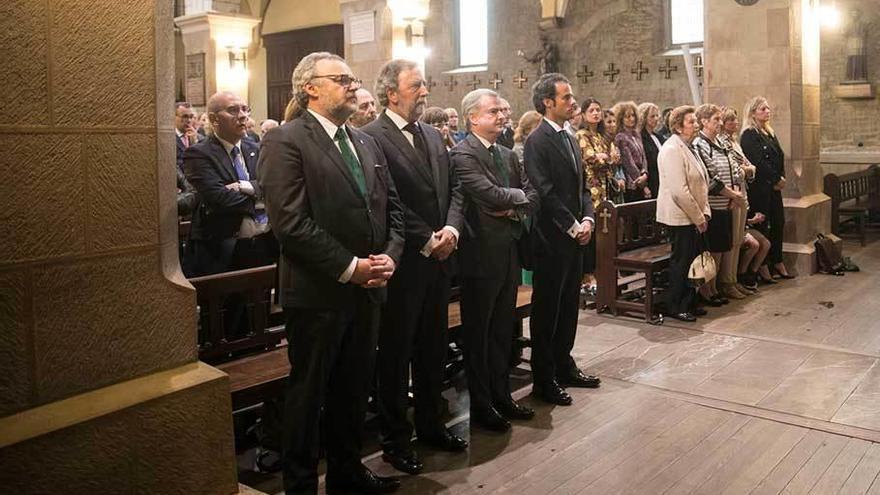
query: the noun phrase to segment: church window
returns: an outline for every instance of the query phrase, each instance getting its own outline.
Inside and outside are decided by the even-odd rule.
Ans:
[[[684,44],[688,44],[692,46],[702,46],[704,39],[704,23],[703,12],[704,0],[668,0],[668,37],[670,48],[676,48]]]
[[[488,62],[488,0],[457,0],[458,22],[458,45],[459,67],[485,66]]]

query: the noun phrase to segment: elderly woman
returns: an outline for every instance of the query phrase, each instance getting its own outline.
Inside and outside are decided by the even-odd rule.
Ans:
[[[512,149],[517,155],[521,163],[523,161],[524,145],[526,138],[539,126],[542,121],[542,115],[536,111],[531,110],[524,113],[519,120],[514,135],[514,145]]]
[[[601,104],[597,99],[589,98],[582,104],[583,125],[576,135],[577,140],[582,152],[582,162],[585,172],[586,187],[590,192],[594,207],[597,212],[600,203],[608,199],[608,193],[609,185],[616,186],[615,171],[620,158],[619,152],[611,139],[606,133]],[[584,252],[584,285],[588,293],[595,294],[595,279],[592,274],[595,270],[595,237],[592,237]]]
[[[646,102],[641,104],[637,107],[638,115],[637,129],[640,135],[646,160],[648,177],[647,186],[651,193],[651,197],[656,197],[659,184],[659,178],[657,166],[657,158],[660,148],[665,140],[657,134],[658,126],[660,119],[660,114],[658,106],[653,103]]]
[[[454,145],[449,128],[449,117],[443,108],[437,107],[428,107],[423,113],[420,119],[421,122],[431,125],[439,131],[442,137],[447,150],[451,149]]]
[[[672,111],[669,124],[674,133],[662,146],[658,157],[659,181],[656,215],[657,221],[667,226],[672,249],[669,268],[669,288],[666,294],[666,302],[669,315],[682,321],[691,322],[705,313],[704,309],[697,307],[695,293],[688,285],[688,272],[690,265],[699,252],[699,236],[706,232],[711,212],[708,201],[708,177],[706,169],[689,146],[698,133],[694,106],[681,106]]]
[[[766,262],[771,265],[779,277],[784,279],[793,278],[788,272],[783,262],[782,252],[783,232],[785,222],[781,191],[785,187],[784,152],[770,124],[771,110],[766,98],[759,96],[751,99],[746,105],[744,112],[744,128],[742,132],[740,142],[746,158],[756,167],[756,176],[751,188],[750,201],[753,212],[763,214],[767,221],[755,226],[770,240],[771,246]]]
[[[641,138],[637,129],[637,105],[631,101],[617,103],[612,110],[617,118],[617,133],[614,138],[615,144],[620,151],[621,161],[626,177],[626,192],[625,196],[627,201],[637,201],[652,197],[647,185],[648,179],[647,164]]]
[[[741,170],[730,157],[730,150],[722,145],[719,139],[722,124],[720,108],[713,104],[704,104],[697,108],[696,117],[700,131],[694,142],[694,147],[707,169],[709,180],[709,202],[712,214],[706,237],[709,249],[719,269],[726,264],[730,268],[733,254],[733,240],[732,211],[745,209],[745,202],[742,190]],[[700,293],[704,302],[709,305],[718,306],[727,302],[727,298],[742,299],[747,296],[739,292],[735,286],[735,274],[731,273],[720,293],[716,284],[717,278],[701,286]]]

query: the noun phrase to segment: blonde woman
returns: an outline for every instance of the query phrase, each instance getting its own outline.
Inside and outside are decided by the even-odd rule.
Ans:
[[[788,273],[783,261],[782,250],[784,225],[785,221],[781,192],[786,183],[784,167],[784,152],[770,124],[771,108],[766,98],[758,96],[751,99],[746,105],[744,111],[744,128],[742,132],[740,142],[746,158],[756,167],[756,176],[751,188],[750,201],[754,212],[763,214],[767,221],[755,226],[770,240],[771,247],[766,261],[781,279],[795,278]]]
[[[527,138],[540,124],[543,118],[537,111],[531,110],[524,113],[520,118],[514,133],[514,145],[512,149],[518,157],[521,163],[523,162],[524,144]]]

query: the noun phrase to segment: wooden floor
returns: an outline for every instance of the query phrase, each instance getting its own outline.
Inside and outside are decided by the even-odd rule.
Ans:
[[[457,455],[420,450],[427,467],[420,476],[401,476],[375,454],[368,455],[365,463],[382,475],[400,476],[403,494],[455,493],[470,494],[671,494],[880,493],[880,335],[880,240],[862,248],[847,242],[845,250],[864,271],[839,277],[821,275],[805,276],[762,290],[761,294],[716,310],[692,325],[669,320],[660,328],[632,319],[610,317],[589,312],[583,314],[574,353],[582,368],[603,378],[600,390],[570,390],[576,403],[570,407],[551,407],[532,401],[528,383],[515,394],[538,412],[534,421],[516,423],[510,434],[498,435],[469,430],[466,414],[449,422],[458,433],[471,439],[470,451]],[[463,390],[452,397],[457,410],[468,401]]]

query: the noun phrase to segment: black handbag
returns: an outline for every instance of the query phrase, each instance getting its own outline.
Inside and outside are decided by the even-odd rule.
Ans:
[[[832,240],[819,233],[814,243],[820,273],[831,274],[840,276],[844,275],[844,263],[839,243],[835,244]]]

